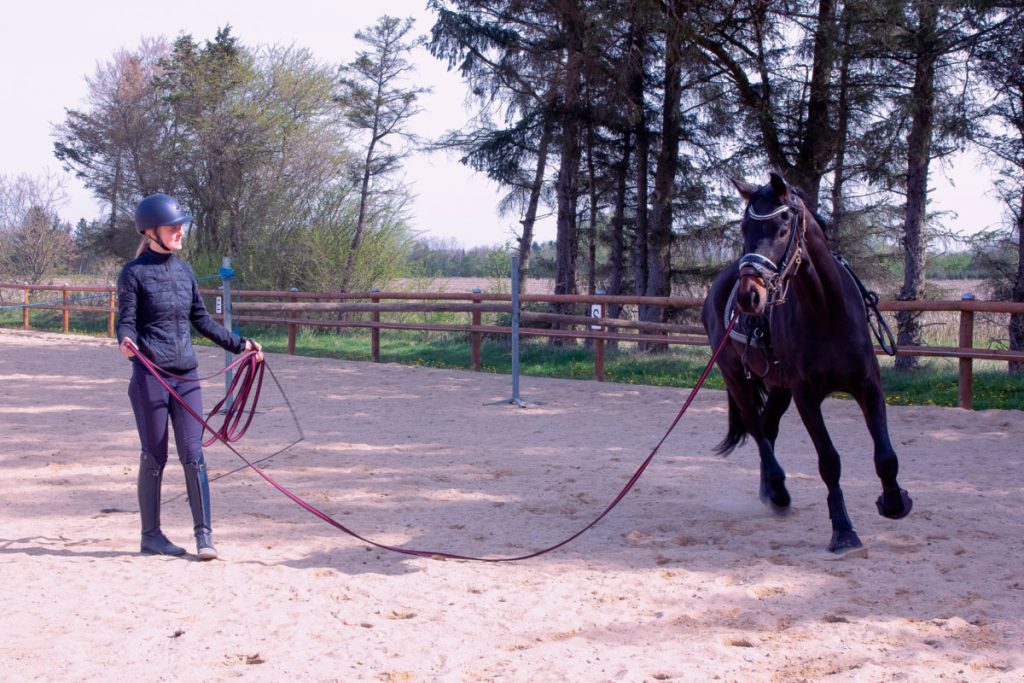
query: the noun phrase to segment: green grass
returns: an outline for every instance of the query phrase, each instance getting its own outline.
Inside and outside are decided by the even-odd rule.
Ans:
[[[631,350],[625,346],[621,350],[606,349],[605,380],[609,382],[684,388],[694,386],[709,357],[708,347],[673,347],[665,354],[646,354]],[[910,373],[895,372],[890,359],[882,358],[882,374],[888,402],[893,405],[927,405],[952,407],[957,405],[957,360],[923,359],[919,369]],[[469,369],[470,349],[468,335],[384,330],[381,335],[381,361],[406,365],[456,369]],[[521,345],[520,368],[522,375],[574,379],[593,379],[593,351],[580,345],[569,348],[554,348],[543,339],[526,338]],[[1009,375],[1003,362],[974,362],[974,409],[1003,409],[1024,410],[1024,374]],[[297,352],[301,355],[363,361],[371,361],[370,332],[363,330],[347,331],[341,334],[300,330],[297,341]],[[511,371],[510,343],[505,340],[484,340],[481,349],[481,371],[508,375]],[[287,353],[287,335],[283,329],[243,327],[242,334],[259,339],[268,352]],[[77,334],[106,335],[106,317],[102,314],[79,313],[71,317],[71,330]],[[60,332],[61,320],[60,312],[41,311],[32,313],[33,329]],[[0,311],[0,326],[17,328],[21,326],[21,311]],[[716,368],[709,376],[705,386],[723,389],[722,379]]]
[[[883,364],[882,375],[888,403],[892,405],[913,405],[956,406],[958,399],[958,360],[927,360],[914,372],[899,372]],[[973,376],[973,408],[977,410],[994,409],[1024,410],[1024,373],[1011,374],[1006,371],[1006,364],[989,361],[975,361]]]

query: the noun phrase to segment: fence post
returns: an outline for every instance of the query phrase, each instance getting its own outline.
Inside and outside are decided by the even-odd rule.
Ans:
[[[116,337],[115,323],[116,307],[116,288],[111,288],[108,298],[108,312],[107,316],[108,322],[108,336],[112,338]]]
[[[598,381],[604,381],[605,340],[602,337],[594,340],[594,378]],[[606,305],[603,301],[598,304],[592,304],[591,309],[591,317],[604,318]],[[595,330],[599,331],[603,329],[601,325],[591,325],[591,330]],[[607,292],[603,289],[599,289],[594,292],[598,295],[603,295]]]
[[[376,363],[380,363],[380,328],[375,325],[371,328],[371,353],[372,361]],[[378,309],[371,313],[371,319],[373,323],[380,323],[380,313]],[[376,304],[380,302],[380,297],[376,296],[371,296],[371,303]],[[372,288],[371,293],[375,294],[380,292],[380,288]]]
[[[471,332],[471,370],[476,371],[480,371],[481,359],[481,339],[482,335],[478,330]],[[479,327],[482,323],[481,312],[475,309],[472,313],[472,318],[471,323],[474,328]],[[474,305],[479,305],[482,301],[482,291],[479,287],[472,290],[473,297],[471,297]]]
[[[27,330],[30,329],[29,313],[30,293],[30,289],[25,286],[23,300],[24,305],[23,310],[23,329]]]
[[[62,286],[62,330],[64,334],[68,334],[69,330],[69,303],[68,290],[66,286]]]
[[[296,323],[288,323],[288,352],[290,356],[295,354],[297,327]],[[289,318],[294,319],[297,317],[297,310],[291,310]],[[291,296],[291,303],[298,303],[298,297],[296,296]],[[294,287],[289,290],[294,295],[298,290]]]
[[[958,404],[960,408],[971,410],[973,403],[973,367],[971,358],[959,358],[958,390]],[[964,348],[973,348],[974,311],[960,309],[959,347]],[[976,297],[971,293],[964,293],[961,297],[961,301],[973,301]]]

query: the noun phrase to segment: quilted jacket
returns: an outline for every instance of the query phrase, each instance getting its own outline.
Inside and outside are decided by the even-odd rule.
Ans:
[[[147,249],[142,255],[126,264],[122,270],[118,283],[119,311],[117,325],[117,334],[119,342],[128,337],[134,340],[141,352],[165,370],[181,373],[198,367],[198,360],[192,345],[190,326],[223,348],[233,353],[240,353],[244,350],[245,340],[227,330],[210,316],[200,295],[198,284],[190,265],[172,254],[163,254]]]

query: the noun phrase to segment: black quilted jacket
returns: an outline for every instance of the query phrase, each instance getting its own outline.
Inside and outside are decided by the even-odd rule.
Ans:
[[[199,293],[199,287],[190,265],[172,254],[161,254],[147,249],[141,256],[127,263],[121,272],[118,283],[119,312],[117,326],[117,334],[119,342],[126,337],[132,338],[144,354],[162,368],[172,372],[184,372],[197,367],[198,361],[191,342],[190,324],[203,335],[228,351],[239,354],[244,350],[245,340],[227,330],[210,316]]]

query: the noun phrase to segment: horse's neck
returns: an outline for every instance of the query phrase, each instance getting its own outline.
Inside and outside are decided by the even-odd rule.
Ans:
[[[792,294],[798,301],[801,312],[814,321],[831,322],[843,316],[845,308],[843,286],[838,264],[829,249],[823,232],[816,223],[810,223],[807,230],[803,257],[804,262],[794,275],[791,286]]]

